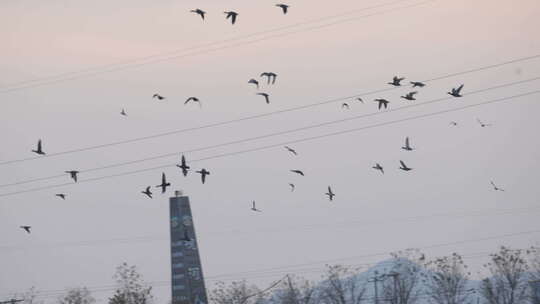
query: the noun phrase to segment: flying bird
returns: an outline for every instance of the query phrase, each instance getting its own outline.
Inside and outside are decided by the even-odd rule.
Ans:
[[[341,108],[343,108],[350,109],[349,105],[347,103],[343,103],[341,106]]]
[[[453,88],[452,87],[451,92],[446,92],[450,95],[456,97],[462,97],[462,95],[460,93],[464,85],[465,84],[461,84],[458,88]]]
[[[257,212],[262,212],[262,211],[256,208],[256,206],[255,201],[252,201],[252,206],[251,210]]]
[[[396,76],[394,76],[392,82],[388,82],[388,84],[395,86],[401,86],[400,82],[406,78],[401,77],[403,78],[399,78]]]
[[[481,127],[484,127],[491,126],[491,124],[487,124],[482,122],[481,120],[477,118],[477,122],[479,123]]]
[[[188,171],[190,168],[191,167],[186,164],[186,160],[184,155],[182,155],[181,161],[181,165],[175,165],[181,169],[184,176],[187,176],[188,172]]]
[[[206,12],[202,10],[197,8],[198,9],[192,10],[190,11],[194,13],[199,14],[204,21],[205,17]]]
[[[287,14],[289,6],[290,5],[282,4],[276,4],[276,6],[281,8],[283,12],[283,14]]]
[[[21,229],[24,229],[29,235],[31,232],[31,226],[20,226]]]
[[[497,187],[493,181],[490,181],[491,185],[492,185],[494,190],[497,191],[505,191],[504,189]]]
[[[406,137],[405,142],[405,146],[402,147],[402,149],[407,151],[411,151],[414,149],[410,146],[409,137]]]
[[[363,99],[359,97],[357,97],[356,100],[361,102],[364,103]]]
[[[61,193],[59,194],[55,194],[55,196],[56,196],[64,200],[65,200],[66,196],[66,194]]]
[[[376,163],[376,165],[372,167],[373,169],[381,171],[382,174],[384,174],[384,170],[382,166],[378,163]]]
[[[122,114],[120,115],[127,116],[127,114],[125,110],[126,109],[121,109],[123,110],[119,113]]]
[[[328,187],[328,191],[329,192],[325,193],[328,197],[330,201],[333,201],[333,199],[335,195],[332,191],[331,187],[329,185]]]
[[[458,124],[457,122],[453,121],[452,122],[451,120],[450,125],[455,126],[459,125]]]
[[[191,101],[199,103],[199,106],[202,107],[202,103],[200,101],[197,97],[189,97],[184,103],[185,106],[187,104]]]
[[[405,171],[409,171],[413,169],[408,167],[407,167],[403,161],[401,159],[400,161],[400,165],[401,163],[400,169]]]
[[[420,82],[411,81],[410,84],[412,84],[413,88],[416,87],[424,87],[425,85],[424,83]]]
[[[255,84],[257,88],[258,90],[259,88],[259,82],[255,79],[251,78],[253,79],[251,79],[247,82],[250,84]]]
[[[157,93],[153,95],[152,98],[158,98],[156,99],[161,100],[165,99],[165,97],[160,95],[161,94],[157,94]]]
[[[233,11],[225,11],[227,12],[223,12],[227,15],[226,18],[227,19],[231,18],[231,20],[232,24],[236,24],[235,23],[238,15],[239,14]]]
[[[269,94],[265,93],[256,93],[256,95],[264,96],[265,99],[267,104],[271,103],[270,102],[269,98]]]
[[[149,197],[150,198],[152,198],[152,192],[150,190],[151,186],[147,186],[145,190],[146,191],[141,191],[141,193],[142,193]]]
[[[42,150],[42,141],[43,140],[39,139],[37,145],[37,149],[35,150],[30,150],[33,152],[39,155],[43,155],[47,154]]]
[[[401,98],[403,98],[407,100],[413,101],[417,99],[414,98],[414,95],[418,93],[417,91],[412,91],[414,92],[410,92],[404,96],[401,96]]]
[[[386,110],[389,102],[389,101],[385,99],[375,99],[374,101],[379,103],[378,106],[379,111],[383,106]]]
[[[206,177],[206,176],[211,174],[210,173],[209,171],[208,171],[204,168],[199,171],[196,171],[196,172],[201,174],[201,180],[204,185]]]
[[[292,193],[295,189],[295,185],[293,183],[289,183],[289,186],[291,187],[291,191]]]
[[[292,172],[298,174],[302,176],[305,176],[303,172],[300,170],[289,170]]]
[[[169,186],[171,186],[171,184],[166,181],[166,178],[165,173],[162,173],[162,183],[160,185],[154,186],[157,188],[161,188],[163,194],[164,193],[166,192],[166,188]]]
[[[287,146],[283,147],[288,150],[290,152],[295,155],[298,155],[296,151],[296,150],[293,149]]]
[[[78,175],[79,171],[72,170],[70,171],[65,171],[65,173],[69,173],[71,178],[72,178],[76,183],[78,179],[77,173]]]

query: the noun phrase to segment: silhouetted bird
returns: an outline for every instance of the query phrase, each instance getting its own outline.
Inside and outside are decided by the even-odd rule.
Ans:
[[[255,84],[258,90],[259,88],[259,83],[255,78],[254,80],[253,78],[249,80],[248,83],[253,84]]]
[[[267,77],[267,84],[275,84],[275,83],[277,76],[278,75],[272,72],[264,72],[259,76],[262,77]]]
[[[65,200],[66,196],[66,194],[61,193],[59,194],[55,194],[55,196],[56,196],[64,200]]]
[[[477,122],[479,123],[481,127],[484,127],[491,126],[491,124],[487,124],[482,122],[483,121],[479,121],[481,120],[477,118]]]
[[[418,93],[417,91],[412,91],[414,92],[410,92],[404,96],[401,96],[401,98],[403,98],[407,100],[413,101],[417,99],[414,98],[414,95]]]
[[[413,169],[408,167],[407,167],[403,161],[401,159],[400,161],[400,165],[401,163],[400,169],[405,171],[409,171]]]
[[[350,109],[349,105],[347,103],[343,103],[341,106],[341,108],[343,108]]]
[[[161,188],[163,194],[164,193],[166,192],[166,188],[169,186],[171,186],[171,184],[166,181],[166,178],[165,173],[162,173],[162,183],[160,185],[154,186],[157,188]]]
[[[156,93],[157,94],[154,94],[152,98],[157,98],[158,100],[162,100],[166,98],[162,96]]]
[[[330,186],[328,186],[328,191],[329,192],[325,193],[328,197],[330,201],[333,201],[333,199],[335,195],[332,191]]]
[[[461,84],[458,88],[453,88],[452,87],[451,92],[446,92],[450,95],[456,97],[462,97],[462,95],[460,95],[460,93],[464,85],[465,84]]]
[[[387,83],[394,86],[401,86],[400,82],[406,78],[401,77],[403,78],[399,78],[396,76],[394,76],[392,82]]]
[[[364,103],[363,99],[359,97],[357,97],[356,100],[361,102]]]
[[[150,198],[152,198],[152,192],[150,190],[151,186],[147,186],[145,190],[146,191],[142,191],[140,192],[146,195]]]
[[[24,229],[29,235],[31,232],[31,226],[20,226],[21,229]]]
[[[199,106],[202,107],[202,103],[200,101],[197,97],[189,97],[184,103],[185,106],[187,104],[191,101],[199,103]]]
[[[409,83],[413,85],[413,89],[415,87],[424,87],[425,85],[425,84],[421,82],[417,82],[413,81]]]
[[[296,150],[293,149],[287,146],[285,146],[285,150],[286,149],[290,152],[295,155],[298,155],[296,151]]]
[[[190,168],[191,167],[186,164],[186,160],[184,155],[182,155],[181,161],[181,165],[175,165],[181,169],[184,176],[187,176],[188,172],[188,171]]]
[[[276,6],[281,8],[283,12],[283,14],[287,14],[289,6],[290,5],[282,4],[276,4]]]
[[[239,14],[233,11],[225,11],[227,12],[223,12],[227,15],[226,18],[227,19],[231,18],[231,20],[232,24],[236,24],[235,23],[238,15]]]
[[[262,211],[256,208],[256,206],[255,201],[252,201],[252,206],[251,210],[257,212],[262,212]]]
[[[452,122],[451,120],[450,125],[455,126],[459,125],[458,124],[457,122],[453,121]]]
[[[373,101],[378,102],[378,107],[379,111],[384,105],[384,107],[386,110],[389,102],[389,101],[385,99],[376,99]]]
[[[411,151],[414,149],[410,146],[409,137],[406,137],[405,142],[405,146],[402,147],[402,149],[407,151]]]
[[[300,170],[290,170],[291,172],[304,176],[304,173]]]
[[[196,171],[196,172],[201,174],[201,180],[204,185],[206,177],[206,176],[211,174],[210,173],[209,171],[208,171],[204,168],[199,171]]]
[[[47,154],[42,150],[42,143],[41,139],[39,139],[37,145],[37,149],[35,150],[30,150],[33,152],[38,154],[39,155],[43,155]]]
[[[65,173],[69,173],[71,178],[72,178],[76,183],[78,179],[77,173],[78,175],[79,171],[72,170],[70,171],[65,171]]]
[[[127,114],[125,110],[126,109],[122,109],[121,113],[120,114],[124,116],[127,116]]]
[[[295,189],[295,185],[293,183],[289,183],[289,186],[291,187],[291,191],[292,193]]]
[[[493,187],[495,191],[505,191],[505,190],[496,186],[493,181],[490,181],[490,182]]]
[[[376,165],[371,168],[381,171],[382,174],[384,174],[384,170],[382,166],[378,163],[376,163]]]
[[[264,97],[267,104],[271,103],[270,102],[269,98],[269,94],[265,93],[256,93],[256,95],[259,95]]]
[[[199,14],[204,21],[205,17],[206,12],[202,10],[197,8],[198,9],[192,10],[190,11],[194,13]]]

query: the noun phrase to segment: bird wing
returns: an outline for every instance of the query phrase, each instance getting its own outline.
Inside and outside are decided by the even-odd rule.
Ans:
[[[162,173],[162,183],[163,185],[166,184],[166,177],[164,173]]]
[[[461,90],[464,86],[464,84],[460,85],[456,90],[456,94],[457,92],[459,94]]]
[[[409,140],[408,136],[407,138],[406,136],[405,145],[406,147],[410,147]]]
[[[37,150],[40,151],[42,150],[42,143],[41,139],[39,140],[38,141]]]
[[[236,14],[232,14],[232,24],[236,24],[235,23],[237,16]]]
[[[407,167],[403,161],[401,160],[400,159],[400,163],[403,168],[407,168]]]

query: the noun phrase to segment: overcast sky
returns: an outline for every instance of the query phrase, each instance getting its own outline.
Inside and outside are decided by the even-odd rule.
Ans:
[[[79,184],[6,196],[1,194],[70,182],[65,170],[82,170],[176,152],[378,112],[374,98],[387,98],[391,109],[445,97],[448,90],[464,83],[464,97],[275,137],[186,154],[187,161],[397,120],[538,90],[539,80],[467,96],[469,92],[540,76],[539,58],[427,83],[413,103],[400,98],[410,87],[362,97],[365,104],[349,99],[350,110],[341,109],[341,101],[227,125],[110,147],[0,166],[0,185],[57,175],[55,179],[0,188],[0,300],[34,286],[42,292],[80,286],[96,287],[113,284],[114,268],[122,262],[137,265],[147,282],[156,282],[154,292],[159,304],[169,300],[168,197],[178,188],[190,196],[207,284],[210,288],[220,274],[232,274],[224,279],[246,279],[264,285],[290,271],[316,279],[325,263],[363,264],[384,260],[386,252],[539,230],[540,194],[539,94],[459,111],[291,145],[300,155],[291,155],[283,147],[192,163],[194,169],[206,168],[212,173],[204,186],[193,172],[185,179],[175,167],[89,182],[83,180],[179,162],[179,155],[109,169],[81,173]],[[536,0],[509,1],[491,0],[422,1],[340,0],[334,2],[291,0],[289,14],[283,15],[273,1],[108,1],[58,1],[1,0],[0,5],[0,99],[3,107],[0,113],[0,162],[37,156],[30,152],[41,137],[45,152],[54,153],[251,116],[386,88],[393,75],[422,80],[540,54],[540,3]],[[540,232],[424,249],[429,257],[461,252],[473,268],[476,279],[487,254],[503,244],[521,249],[538,243]],[[83,70],[160,54],[163,61],[118,71],[73,79],[15,90],[25,81]],[[261,85],[261,91],[271,94],[269,105],[247,81],[267,70],[278,74],[275,86]],[[150,200],[140,193],[146,186],[159,184],[164,171],[174,187]],[[225,19],[224,10],[236,10],[240,15],[234,27]],[[281,28],[287,29],[222,43],[216,42]],[[206,22],[188,11],[198,7],[208,12]],[[113,291],[106,289],[93,294],[103,304]],[[188,96],[198,96],[204,106],[182,104]],[[415,150],[410,152],[399,149],[408,135]],[[330,184],[337,197],[331,204],[324,194]],[[244,275],[240,272],[274,268],[278,271]],[[397,169],[401,159],[415,170],[405,172]],[[377,162],[384,166],[385,175],[370,168]],[[493,192],[490,179],[507,191]],[[32,225],[32,234],[26,235],[19,225]],[[159,102],[151,98],[155,92],[168,98]],[[252,199],[263,212],[250,211]],[[302,169],[306,177],[293,174],[289,169]],[[53,195],[57,193],[67,193],[65,202]],[[296,192],[290,193],[288,183],[296,183]],[[188,51],[170,53],[200,45],[206,46]],[[492,124],[482,129],[476,120]],[[119,115],[123,107],[129,116]]]

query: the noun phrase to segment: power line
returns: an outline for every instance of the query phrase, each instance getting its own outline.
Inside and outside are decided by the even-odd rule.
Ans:
[[[540,90],[539,90],[501,98],[451,109],[434,112],[410,117],[381,123],[362,127],[349,129],[336,132],[283,142],[278,144],[273,144],[249,149],[226,153],[219,154],[207,157],[191,160],[191,163],[213,159],[265,150],[291,144],[310,141],[339,135],[346,134],[379,127],[386,126],[408,121],[459,111],[475,107],[507,101],[516,98],[533,95],[540,93]],[[122,173],[114,174],[98,177],[81,180],[78,181],[78,184],[88,182],[136,174],[166,168],[173,167],[177,164],[167,164],[159,166],[129,171]],[[65,186],[74,185],[74,183],[64,183],[62,184],[50,185],[46,186],[11,192],[0,194],[0,197],[3,197],[49,189]]]

